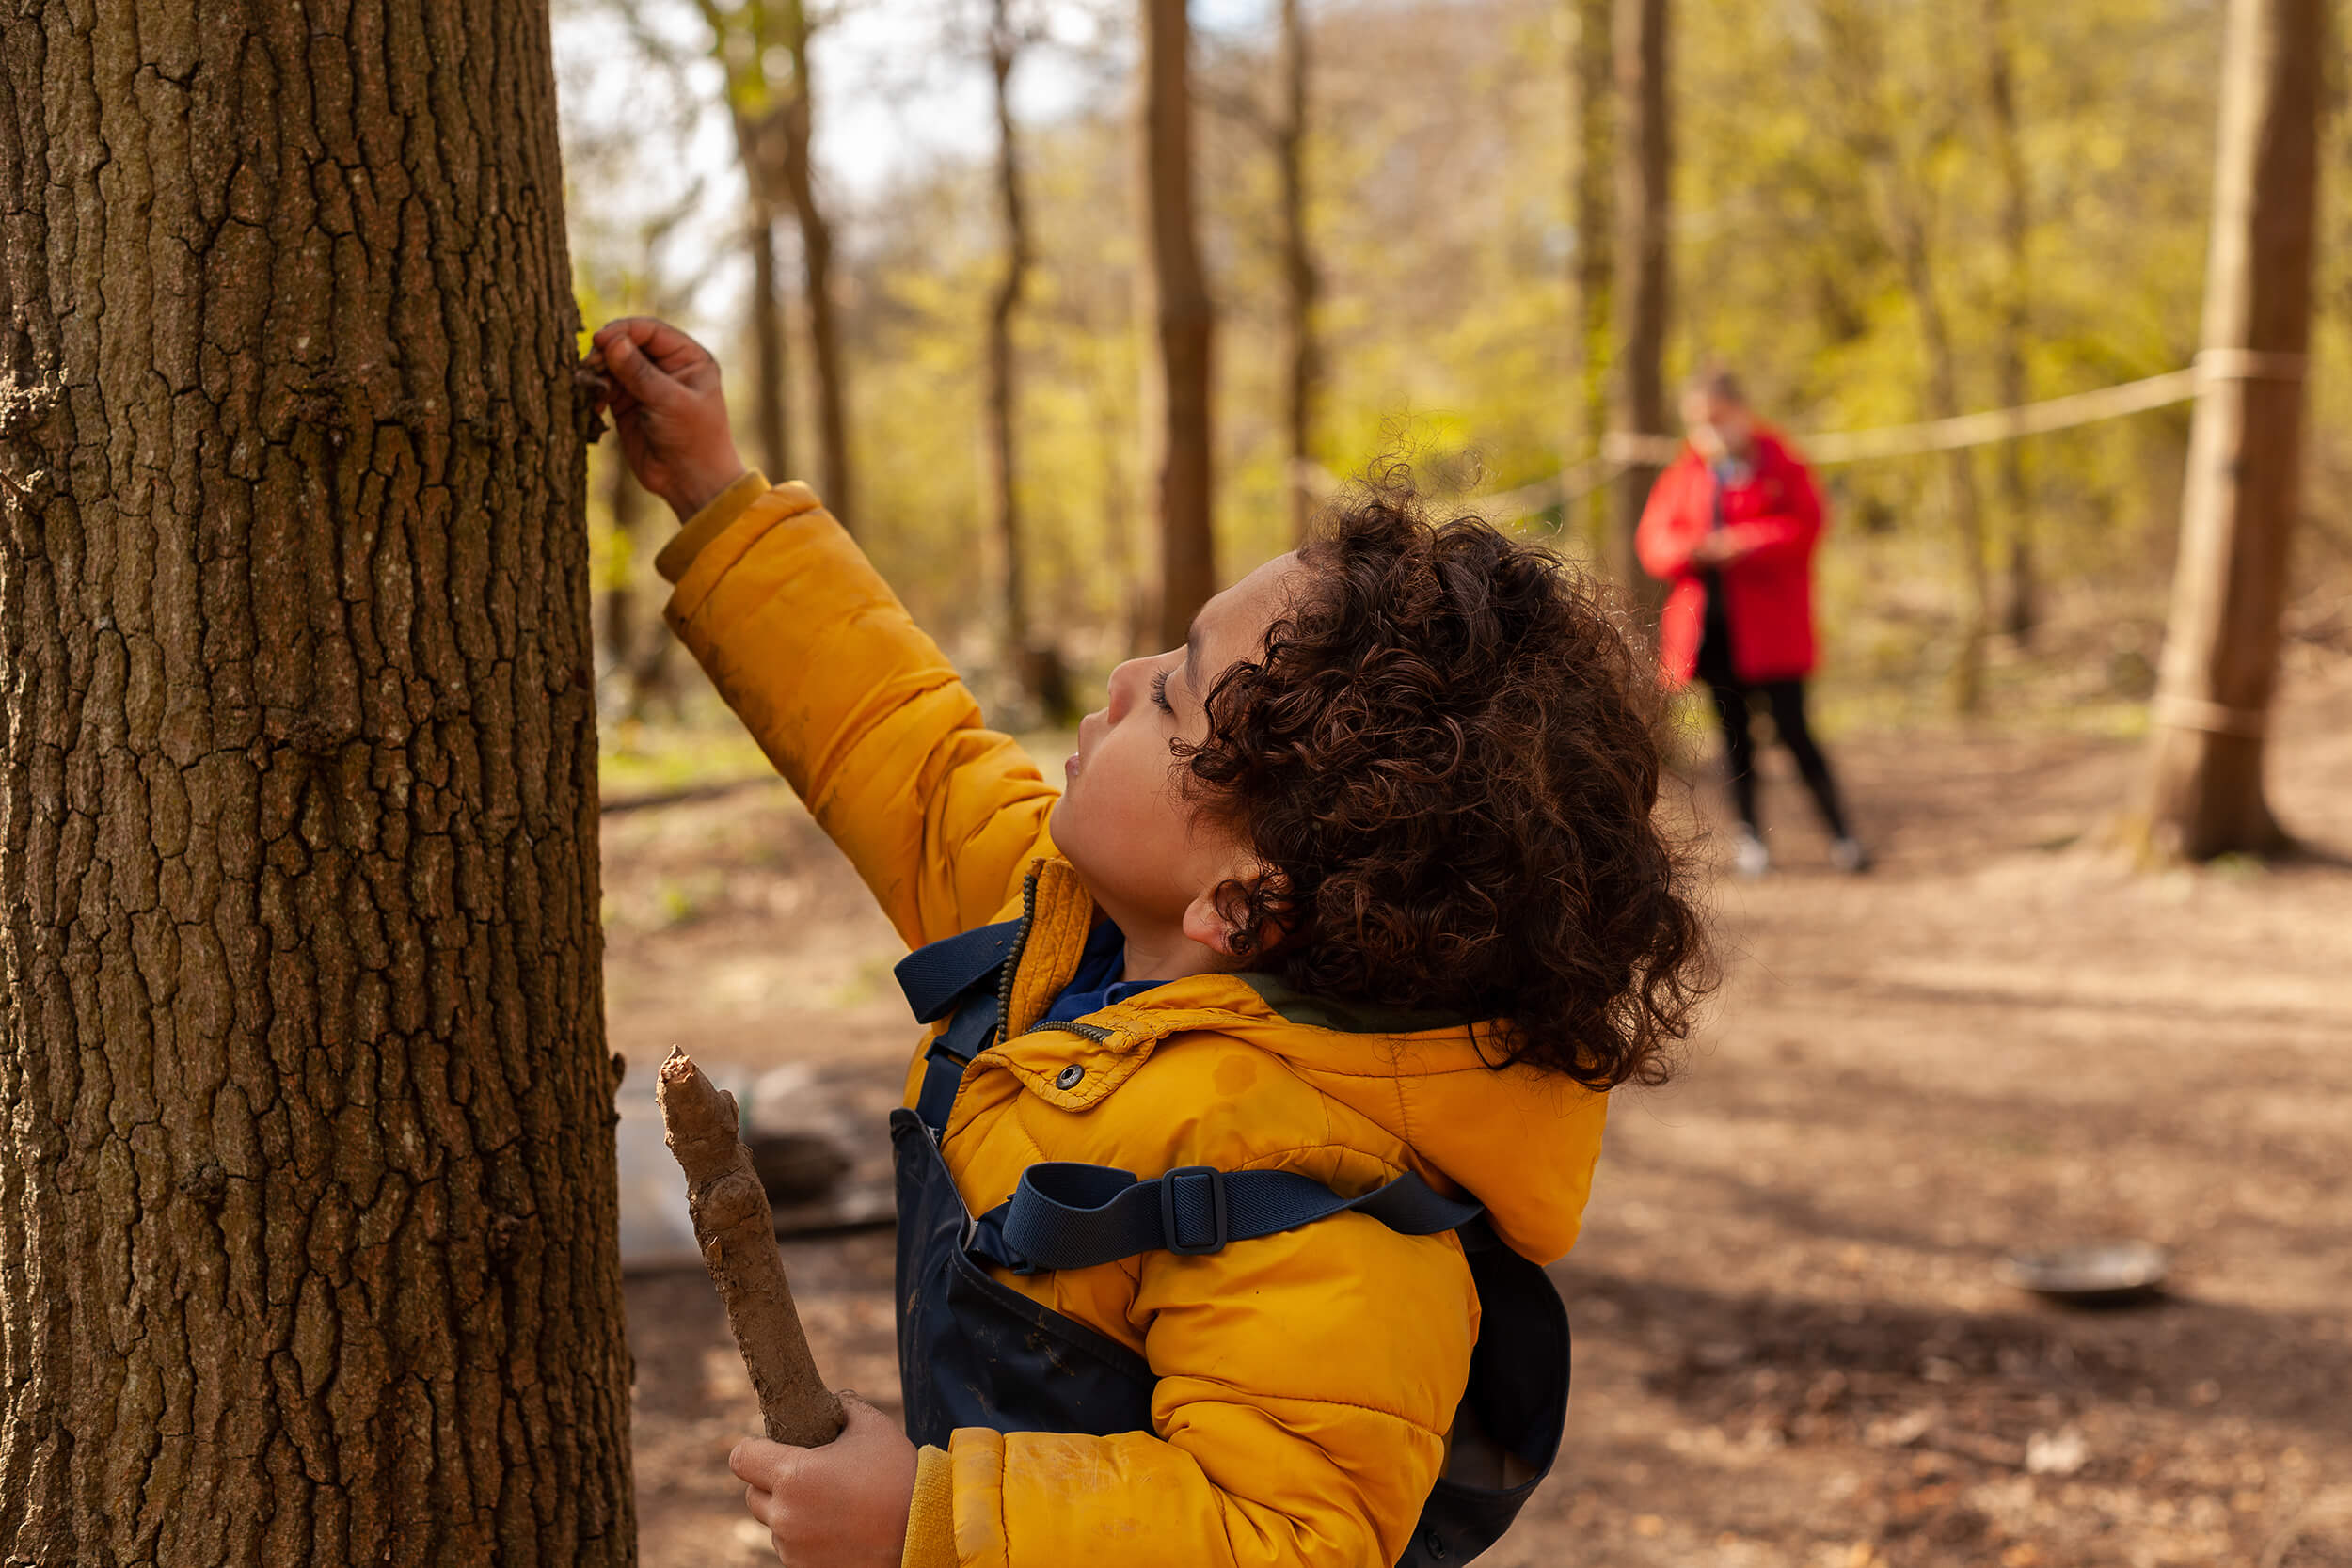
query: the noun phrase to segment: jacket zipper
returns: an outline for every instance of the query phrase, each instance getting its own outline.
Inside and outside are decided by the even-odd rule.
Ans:
[[[1033,864],[1025,879],[1023,911],[1008,956],[1002,969],[998,994],[999,1019],[992,1044],[1000,1044],[1009,1038],[1010,1006],[1017,972],[1034,919],[1040,870]]]
[[[1081,1036],[1098,1044],[1107,1041],[1115,1032],[1107,1027],[1073,1021],[1049,1021],[1035,1024],[1030,1032],[1067,1032]]]

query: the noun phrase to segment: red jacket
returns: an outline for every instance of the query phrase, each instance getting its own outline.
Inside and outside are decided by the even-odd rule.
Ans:
[[[1748,552],[1717,570],[1727,599],[1733,671],[1743,683],[1800,678],[1812,673],[1817,654],[1811,605],[1811,556],[1824,521],[1821,501],[1807,467],[1776,434],[1758,427],[1755,435],[1750,481],[1724,492],[1724,531]],[[1635,546],[1645,570],[1672,586],[1660,621],[1661,679],[1673,687],[1687,683],[1695,672],[1706,608],[1707,583],[1689,557],[1711,528],[1717,485],[1706,460],[1687,446],[1654,484],[1639,526]]]

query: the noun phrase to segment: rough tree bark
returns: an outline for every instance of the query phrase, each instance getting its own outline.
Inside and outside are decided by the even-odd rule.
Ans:
[[[1568,353],[1569,412],[1562,456],[1565,487],[1574,467],[1598,451],[1609,419],[1612,184],[1612,0],[1563,0],[1566,85],[1567,207],[1575,238],[1569,263]],[[1606,554],[1610,492],[1597,486],[1584,497],[1585,515],[1581,529],[1573,514],[1581,499],[1563,488],[1562,529],[1582,536],[1597,560]]]
[[[2179,553],[2142,797],[2129,832],[2156,856],[2204,858],[2230,851],[2270,852],[2287,844],[2266,802],[2263,782],[2265,726],[2275,684],[2290,539],[2297,511],[2304,370],[2309,341],[2322,75],[2327,41],[2324,0],[2230,0],[2215,192],[2199,370],[2202,381],[2190,436]]]
[[[1615,116],[1614,175],[1613,313],[1616,357],[1612,383],[1612,429],[1630,435],[1661,435],[1667,426],[1662,360],[1670,303],[1671,169],[1669,0],[1614,0],[1613,40]],[[1609,564],[1631,595],[1654,617],[1662,594],[1642,570],[1633,546],[1640,516],[1661,467],[1645,460],[1626,465],[1613,483],[1613,506]]]
[[[2020,407],[2027,401],[2028,386],[2025,349],[2029,328],[2028,182],[2021,142],[2014,87],[2013,45],[2008,0],[1983,0],[1987,104],[1993,126],[1994,153],[2000,171],[2002,265],[2000,291],[1999,394],[2004,407]],[[2030,642],[2039,616],[2033,527],[2022,441],[2002,442],[1999,454],[2002,504],[2008,515],[2009,578],[2005,629],[2020,646]]]
[[[594,729],[581,439],[547,9],[542,0],[363,0],[335,8],[188,0],[24,0],[0,29],[0,1561],[45,1564],[628,1564],[634,1555],[612,1120],[616,1067],[602,1046]]]
[[[1317,486],[1313,483],[1316,421],[1321,381],[1321,356],[1314,317],[1321,284],[1308,230],[1305,154],[1309,124],[1310,44],[1300,0],[1281,0],[1279,62],[1282,103],[1273,132],[1279,181],[1284,283],[1285,415],[1288,438],[1288,488],[1294,540],[1304,543],[1317,505]]]
[[[1161,559],[1157,639],[1162,647],[1179,647],[1186,640],[1191,617],[1216,590],[1212,515],[1211,376],[1214,313],[1200,257],[1195,221],[1191,152],[1188,19],[1184,0],[1143,0],[1145,36],[1142,106],[1147,270],[1157,330],[1147,382],[1147,404],[1155,416],[1148,424],[1154,445]]]

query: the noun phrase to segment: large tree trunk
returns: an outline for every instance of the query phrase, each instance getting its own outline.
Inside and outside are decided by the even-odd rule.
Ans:
[[[1279,64],[1283,106],[1275,130],[1282,227],[1286,363],[1285,414],[1288,438],[1288,485],[1294,540],[1305,542],[1317,504],[1315,475],[1315,429],[1321,373],[1314,314],[1321,285],[1307,228],[1305,146],[1308,131],[1309,41],[1300,0],[1281,0]]]
[[[1650,436],[1665,433],[1666,414],[1662,359],[1670,300],[1671,169],[1669,0],[1614,0],[1613,46],[1615,93],[1613,307],[1617,357],[1613,383],[1613,429],[1629,435]],[[1662,594],[1639,566],[1634,533],[1661,466],[1645,460],[1627,464],[1613,480],[1613,524],[1609,554],[1612,568],[1629,594],[1654,616]]]
[[[2029,329],[2028,185],[2020,137],[2013,80],[2013,47],[2008,0],[1983,0],[1987,100],[2001,185],[2002,280],[1998,356],[2000,398],[2004,407],[2022,407],[2029,395],[2025,350]],[[2034,556],[2034,534],[2022,441],[2002,442],[1999,453],[2002,504],[2008,515],[2009,575],[2006,629],[2020,645],[2029,642],[2038,620],[2038,592]]]
[[[1157,327],[1147,401],[1152,411],[1161,547],[1158,641],[1168,649],[1184,643],[1192,616],[1216,589],[1211,515],[1211,361],[1214,317],[1198,249],[1192,188],[1189,71],[1189,29],[1184,0],[1143,0],[1145,28],[1143,117],[1148,269]]]
[[[2198,398],[2187,465],[2179,556],[2137,827],[2154,854],[2194,857],[2280,848],[2286,840],[2267,807],[2263,784],[2264,741],[2275,680],[2290,537],[2297,508],[2304,370],[2309,341],[2321,75],[2327,40],[2323,0],[2230,0]]]
[[[1596,560],[1607,553],[1610,492],[1597,485],[1582,499],[1585,515],[1581,528],[1575,515],[1581,499],[1570,492],[1575,468],[1597,451],[1607,427],[1610,355],[1612,179],[1612,0],[1565,0],[1567,98],[1567,205],[1575,239],[1569,265],[1568,353],[1569,412],[1563,449],[1562,529],[1583,539]]]
[[[754,345],[754,422],[758,459],[771,480],[778,483],[795,477],[790,451],[787,342],[784,301],[777,273],[774,236],[776,212],[757,191],[755,180],[745,237],[755,268],[748,311]]]
[[[23,0],[0,39],[0,1561],[45,1564],[623,1564],[634,1556],[612,1121],[615,1068],[602,1045],[595,748],[581,441],[547,11],[539,0],[426,0],[324,7]]]
[[[801,232],[811,354],[815,372],[823,495],[834,515],[853,530],[857,516],[847,421],[846,372],[841,354],[838,312],[831,286],[833,234],[816,194],[811,152],[813,88],[810,74],[810,27],[804,0],[787,0],[787,45],[792,68],[791,92],[779,111],[784,148],[781,172]]]

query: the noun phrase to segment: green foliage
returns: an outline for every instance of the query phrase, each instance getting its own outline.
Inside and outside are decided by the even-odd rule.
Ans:
[[[1715,355],[1740,368],[1767,417],[1796,433],[1908,422],[1928,416],[1920,325],[1878,203],[1896,191],[1918,216],[1958,354],[1964,406],[1996,405],[2004,274],[1980,6],[1973,0],[1681,0],[1677,12],[1674,374]],[[1443,502],[1528,484],[1588,456],[1571,438],[1567,99],[1559,0],[1361,1],[1315,7],[1310,221],[1324,279],[1321,463],[1343,477],[1402,457]],[[2012,0],[2013,79],[2029,187],[2028,395],[2048,398],[2179,368],[2195,350],[2207,228],[2221,17],[2216,0]],[[1128,652],[1137,587],[1156,570],[1149,475],[1141,472],[1142,372],[1133,134],[1122,92],[1105,91],[1095,107],[1029,130],[1026,172],[1039,271],[1019,325],[1023,491],[1039,617],[1083,669]],[[846,296],[865,541],[916,611],[961,657],[987,657],[982,436],[983,310],[1002,263],[983,145],[844,214]],[[1277,184],[1268,137],[1275,73],[1267,30],[1203,39],[1197,73],[1201,244],[1219,307],[1216,417],[1219,563],[1230,578],[1287,543]],[[2041,663],[1995,661],[1994,698],[2062,668],[2063,703],[2126,705],[2161,618],[2188,417],[2179,408],[2031,439],[2025,452],[2030,519],[2058,613]],[[1958,635],[1958,574],[1938,458],[1853,464],[1827,475],[1836,522],[1821,577],[1835,681],[1914,692],[1924,707]],[[2352,443],[2341,434],[2352,410],[2352,225],[2341,188],[2328,194],[2312,424],[2313,571],[2352,566]],[[1979,455],[1995,556],[2010,533],[1988,453]],[[2327,171],[2352,167],[2352,135],[2338,118]]]

